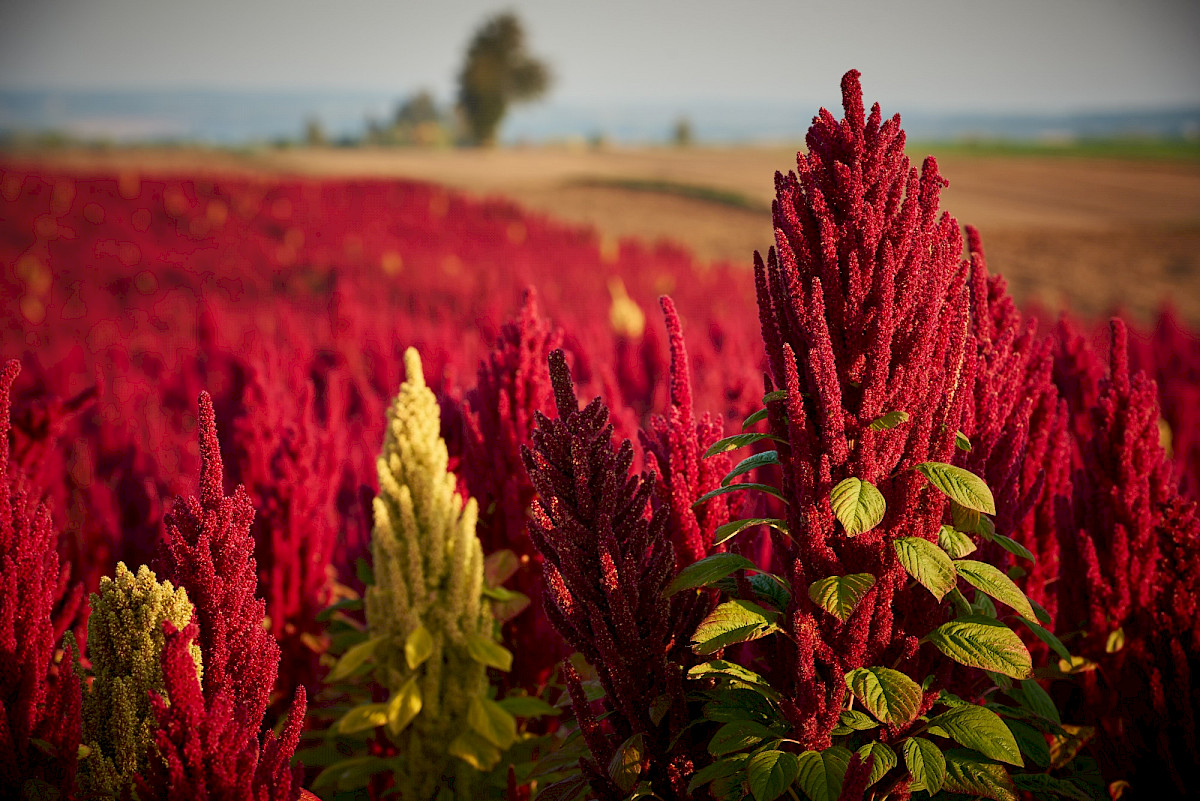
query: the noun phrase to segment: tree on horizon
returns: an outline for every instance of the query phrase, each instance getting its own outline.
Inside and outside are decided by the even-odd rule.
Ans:
[[[488,19],[476,32],[468,48],[459,79],[459,107],[462,115],[467,142],[487,147],[494,145],[499,127],[511,104],[536,100],[545,94],[551,84],[551,72],[545,63],[527,52],[523,26],[514,13],[504,12]]]

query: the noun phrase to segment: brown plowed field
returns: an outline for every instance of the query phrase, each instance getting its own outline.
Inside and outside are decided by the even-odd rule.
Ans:
[[[750,262],[750,253],[772,242],[769,210],[774,170],[794,166],[794,151],[787,148],[734,148],[569,150],[565,149],[508,149],[492,151],[354,150],[274,150],[243,154],[181,150],[64,151],[15,157],[20,161],[34,160],[62,169],[130,169],[166,173],[251,171],[277,174],[408,177],[445,184],[475,195],[506,195],[526,207],[567,220],[591,224],[607,235],[676,240],[703,258]],[[981,230],[992,270],[1004,273],[1018,298],[1055,309],[1065,306],[1092,318],[1118,307],[1145,321],[1168,299],[1193,326],[1200,326],[1200,163],[1037,156],[978,156],[953,153],[939,159],[942,174],[950,181],[942,205],[961,221]]]

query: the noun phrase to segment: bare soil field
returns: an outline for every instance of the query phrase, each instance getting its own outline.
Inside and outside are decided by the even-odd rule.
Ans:
[[[551,149],[451,150],[295,149],[246,152],[174,150],[59,151],[6,157],[65,170],[137,170],[149,173],[219,173],[238,172],[335,177],[404,177],[443,184],[476,196],[505,196],[534,211],[593,226],[607,236],[674,240],[704,259],[750,263],[752,250],[764,250],[772,241],[769,207],[775,171],[794,167],[795,151],[784,147],[700,148],[678,150],[660,148],[587,150]],[[938,160],[941,172],[949,181],[942,205],[962,223],[980,228],[992,270],[1004,274],[1018,299],[1053,310],[1065,307],[1085,317],[1097,317],[1118,308],[1145,322],[1168,301],[1194,326],[1200,326],[1200,163],[1013,155],[979,156],[952,152]]]

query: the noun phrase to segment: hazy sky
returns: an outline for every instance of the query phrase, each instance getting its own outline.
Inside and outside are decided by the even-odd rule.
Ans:
[[[557,77],[552,96],[558,104],[588,105],[636,102],[783,98],[790,102],[836,103],[838,78],[851,66],[862,71],[867,96],[894,107],[936,110],[1074,110],[1200,104],[1200,2],[1193,0],[843,0],[839,2],[608,0],[584,3],[554,0],[404,2],[379,0],[0,0],[0,88],[112,88],[381,89],[402,94],[423,86],[450,100],[460,57],[473,29],[489,14],[510,7],[524,19],[533,51],[549,60]]]

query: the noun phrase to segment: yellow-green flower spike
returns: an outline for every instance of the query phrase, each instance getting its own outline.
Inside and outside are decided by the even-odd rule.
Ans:
[[[161,657],[164,645],[163,622],[169,620],[181,630],[192,618],[192,606],[183,587],[175,589],[170,582],[157,582],[155,574],[143,565],[134,576],[123,563],[118,563],[115,576],[101,579],[99,592],[90,596],[87,648],[95,678],[83,699],[83,741],[89,750],[80,765],[83,788],[93,794],[120,797],[133,786],[134,776],[145,768],[147,758],[153,758],[153,735],[155,720],[148,695],[149,691],[163,692]],[[197,645],[192,648],[199,674],[202,659]]]

